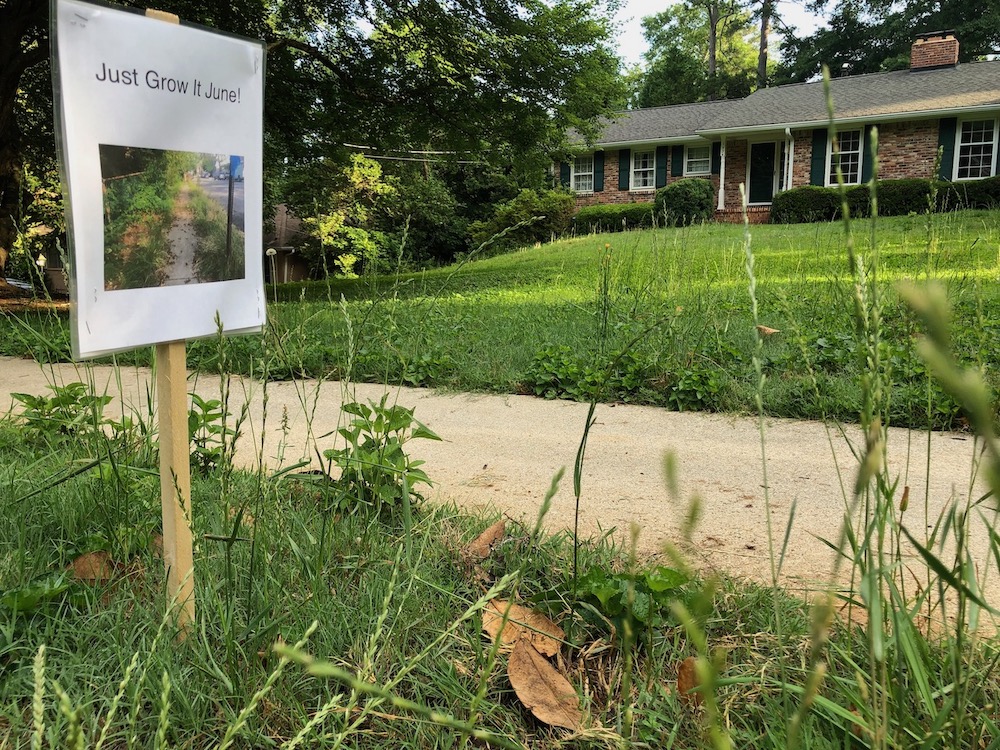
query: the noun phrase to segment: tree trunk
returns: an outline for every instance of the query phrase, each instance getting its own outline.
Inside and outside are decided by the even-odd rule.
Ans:
[[[771,20],[773,15],[773,0],[762,0],[761,12],[760,35],[759,49],[757,71],[757,88],[765,88],[767,84],[768,44]]]
[[[718,27],[721,17],[719,3],[712,2],[707,5],[708,17],[708,62],[707,72],[710,77],[714,77],[717,70],[717,49]]]
[[[710,2],[705,5],[708,15],[708,50],[707,69],[709,85],[708,100],[716,100],[716,93],[717,52],[718,28],[720,20],[720,8],[718,2]]]
[[[44,0],[7,0],[0,8],[0,283],[5,284],[7,262],[17,235],[18,221],[23,212],[25,198],[22,188],[23,161],[21,151],[21,133],[16,122],[15,107],[18,89],[22,75],[27,68],[46,59],[48,55],[46,32],[48,5]]]

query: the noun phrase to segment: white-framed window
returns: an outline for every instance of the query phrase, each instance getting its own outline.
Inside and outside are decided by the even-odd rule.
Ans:
[[[594,189],[594,159],[593,154],[588,154],[575,157],[572,167],[571,187],[575,192],[582,193],[592,193]]]
[[[839,155],[835,149],[832,139],[829,144],[827,186],[837,185],[837,169],[838,159],[844,183],[850,185],[860,184],[861,180],[862,154],[862,129],[841,131],[836,134],[836,142],[839,147]]]
[[[984,120],[966,121],[962,122],[957,134],[955,176],[959,180],[985,178],[993,175],[997,148],[997,119],[986,119]]]
[[[689,146],[685,147],[684,176],[706,175],[710,174],[711,166],[711,145],[704,146]]]
[[[632,168],[630,186],[631,190],[646,190],[655,188],[655,151],[635,151],[632,155]]]

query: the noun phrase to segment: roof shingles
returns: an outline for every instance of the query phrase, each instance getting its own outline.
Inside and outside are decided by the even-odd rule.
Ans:
[[[760,89],[744,99],[703,102],[625,111],[607,122],[595,144],[599,147],[688,140],[744,130],[824,123],[829,119],[822,81]],[[909,113],[925,113],[953,111],[963,108],[1000,106],[1000,60],[961,64],[957,66],[930,70],[909,70],[842,77],[829,81],[835,116],[838,121],[904,116]],[[580,143],[579,135],[571,134],[573,139]]]
[[[965,63],[959,66],[932,70],[908,70],[835,78],[830,81],[830,91],[836,120],[898,116],[910,113],[945,111],[967,107],[1000,106],[1000,61]],[[828,117],[822,81],[760,89],[701,127],[701,132],[710,133],[772,125],[800,124],[826,122]]]

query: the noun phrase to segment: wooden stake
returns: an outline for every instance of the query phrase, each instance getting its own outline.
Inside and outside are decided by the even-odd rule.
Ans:
[[[175,602],[178,609],[177,622],[183,639],[194,623],[195,607],[191,521],[192,516],[190,482],[190,444],[188,428],[186,344],[183,340],[156,345],[156,381],[158,398],[161,500],[163,535],[163,556],[167,574],[167,592],[168,606]],[[180,24],[177,15],[154,9],[146,9],[146,16],[169,23]]]
[[[163,555],[167,573],[167,602],[176,601],[178,609],[178,624],[183,635],[190,628],[195,616],[192,533],[191,528],[190,447],[188,428],[186,353],[184,340],[156,345],[156,382],[158,397],[161,500],[163,529]]]

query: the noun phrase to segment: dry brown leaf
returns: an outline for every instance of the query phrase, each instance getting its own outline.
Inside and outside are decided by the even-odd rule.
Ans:
[[[161,534],[156,533],[151,536],[150,543],[150,550],[153,557],[160,559],[163,557],[163,538]]]
[[[688,657],[681,662],[678,669],[677,686],[678,690],[678,694],[682,702],[691,705],[700,706],[702,702],[702,695],[697,692],[690,692],[700,686],[697,674],[696,661],[696,657]]]
[[[104,551],[97,551],[84,554],[78,557],[69,565],[69,569],[75,579],[83,582],[97,584],[104,583],[111,579],[114,571],[112,562],[108,553]]]
[[[780,330],[771,328],[767,326],[758,324],[760,325],[756,325],[756,329],[764,336],[770,336],[780,332]]]
[[[551,657],[559,652],[564,635],[563,629],[542,614],[517,604],[511,604],[508,619],[501,636],[501,644],[504,651],[509,651],[519,640],[527,640],[538,652]],[[494,642],[501,631],[504,613],[507,609],[509,602],[502,600],[491,600],[483,611],[483,629]]]
[[[506,528],[505,520],[501,519],[483,532],[474,540],[461,549],[460,553],[463,560],[470,563],[487,558],[491,553],[494,546],[503,538]]]
[[[522,639],[516,643],[508,663],[508,675],[512,686],[518,698],[532,713],[539,720],[547,724],[577,731],[582,724],[582,713],[579,708],[579,699],[572,685],[526,640]]]

